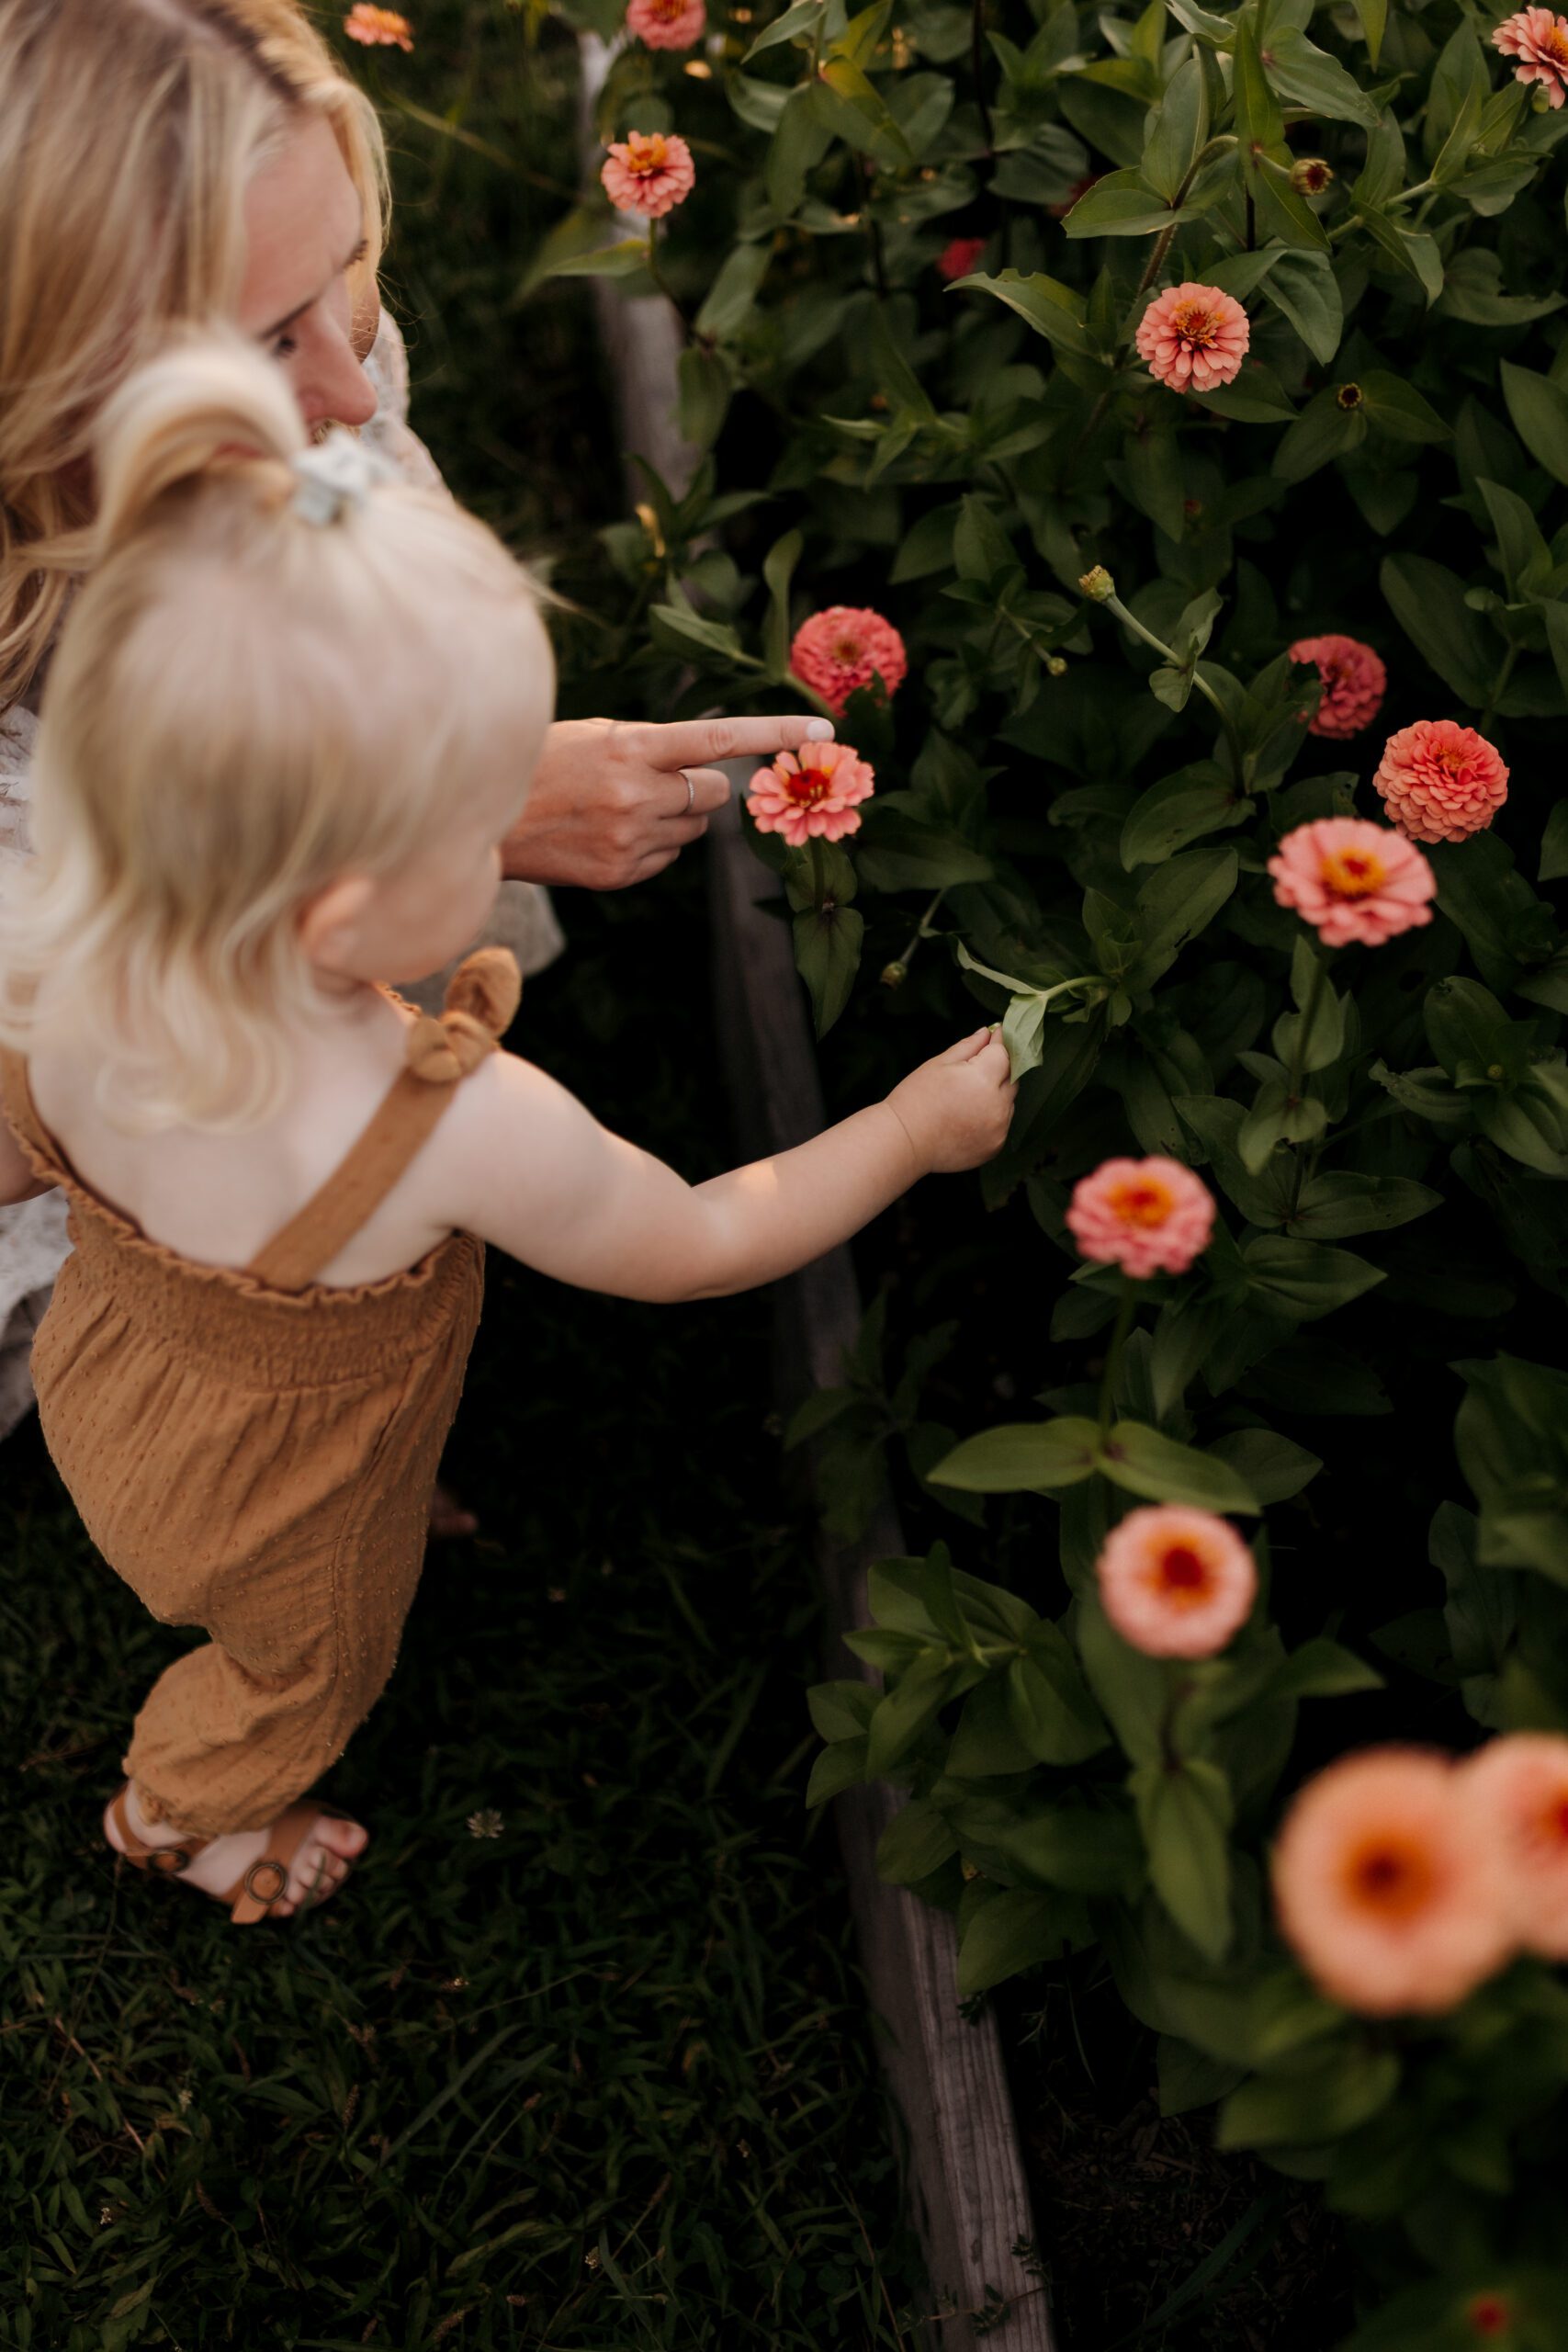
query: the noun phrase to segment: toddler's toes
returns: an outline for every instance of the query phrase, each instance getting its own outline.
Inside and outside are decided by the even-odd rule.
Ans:
[[[357,1823],[324,1815],[319,1817],[296,1854],[285,1895],[275,1907],[275,1916],[287,1917],[299,1908],[313,1907],[326,1900],[344,1883],[351,1867],[368,1843],[367,1832]]]

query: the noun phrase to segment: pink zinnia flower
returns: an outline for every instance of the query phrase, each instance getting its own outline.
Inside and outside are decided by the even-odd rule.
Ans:
[[[814,837],[834,842],[858,831],[862,822],[858,804],[874,795],[874,771],[847,744],[834,740],[803,744],[798,752],[782,752],[772,764],[754,773],[748,787],[748,807],[760,832],[780,833],[790,847],[800,848]]]
[[[1053,218],[1065,219],[1083,196],[1095,185],[1101,175],[1091,173],[1079,177],[1070,187],[1065,198],[1047,206],[1046,209]]]
[[[790,666],[798,678],[816,691],[837,714],[842,711],[852,693],[869,684],[878,675],[890,696],[907,675],[908,662],[904,643],[897,630],[874,609],[833,606],[811,616],[797,629],[790,649]]]
[[[1521,84],[1539,83],[1545,88],[1551,108],[1560,109],[1564,102],[1564,78],[1568,76],[1568,20],[1540,5],[1522,9],[1494,28],[1491,39],[1500,52],[1519,61],[1515,67],[1516,77]]]
[[[687,143],[677,135],[661,133],[645,134],[633,130],[624,142],[611,142],[600,178],[617,210],[634,213],[649,220],[662,217],[688,196],[694,183],[694,166]]]
[[[1512,2329],[1514,2316],[1513,2307],[1506,2297],[1494,2292],[1483,2292],[1472,2298],[1466,2305],[1464,2314],[1467,2324],[1478,2337],[1488,2338],[1506,2335]]]
[[[938,258],[935,265],[938,274],[945,280],[952,281],[966,276],[975,270],[985,252],[987,241],[984,237],[953,239]]]
[[[1325,690],[1317,710],[1309,722],[1309,732],[1325,738],[1344,739],[1362,730],[1375,718],[1386,690],[1386,667],[1371,648],[1348,636],[1331,634],[1295,641],[1288,650],[1292,662],[1315,664]]]
[[[1206,392],[1229,383],[1238,374],[1250,340],[1249,322],[1239,302],[1219,288],[1186,282],[1160,295],[1145,311],[1136,332],[1136,349],[1156,380],[1182,395],[1190,390]]]
[[[1100,1594],[1108,1619],[1125,1641],[1149,1656],[1195,1658],[1212,1657],[1225,1646],[1250,1615],[1258,1587],[1256,1565],[1250,1548],[1225,1521],[1201,1510],[1168,1505],[1135,1509],[1111,1531],[1096,1562]]]
[[[1500,1853],[1512,1888],[1512,1923],[1517,1940],[1526,1949],[1551,1961],[1568,1960],[1568,1738],[1551,1734],[1518,1734],[1494,1738],[1461,1768],[1485,1824],[1484,1834]]]
[[[1076,1184],[1066,1220],[1083,1256],[1100,1262],[1118,1263],[1134,1279],[1145,1279],[1156,1272],[1182,1273],[1207,1247],[1212,1234],[1215,1204],[1206,1187],[1189,1169],[1170,1159],[1157,1156],[1140,1160],[1112,1158]]]
[[[369,0],[357,0],[344,19],[344,31],[347,37],[364,45],[398,46],[408,53],[413,51],[412,27],[407,17],[390,9],[369,4]]]
[[[1458,842],[1488,826],[1506,799],[1509,771],[1494,745],[1475,730],[1447,719],[1418,721],[1390,737],[1372,781],[1394,824],[1411,840],[1429,842]]]
[[[701,38],[707,21],[704,0],[630,0],[625,21],[626,29],[649,48],[682,51],[694,46]]]
[[[1428,861],[1403,835],[1361,819],[1314,820],[1285,835],[1268,865],[1278,903],[1294,910],[1315,928],[1326,945],[1338,946],[1354,942],[1376,946],[1405,930],[1428,923],[1437,883]]]
[[[1387,1747],[1345,1758],[1322,1772],[1299,1793],[1285,1820],[1273,1858],[1274,1890],[1280,1929],[1311,1976],[1329,1997],[1364,2014],[1439,2013],[1453,2007],[1507,1960],[1513,1943],[1506,1876],[1467,1776],[1442,1756],[1412,1748]]]

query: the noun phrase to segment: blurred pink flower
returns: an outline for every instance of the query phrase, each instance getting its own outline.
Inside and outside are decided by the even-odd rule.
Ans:
[[[1239,302],[1221,289],[1189,281],[1161,294],[1145,311],[1136,332],[1136,349],[1156,380],[1178,392],[1208,391],[1229,383],[1238,374],[1250,340],[1249,322]]]
[[[1309,732],[1325,738],[1343,739],[1360,731],[1375,718],[1386,690],[1386,669],[1382,660],[1370,647],[1348,636],[1330,634],[1296,641],[1288,650],[1292,662],[1315,664],[1325,689],[1317,710],[1309,722]]]
[[[1138,1161],[1123,1158],[1111,1159],[1076,1184],[1066,1219],[1082,1255],[1097,1261],[1120,1264],[1133,1278],[1145,1279],[1156,1272],[1182,1273],[1207,1247],[1212,1234],[1215,1204],[1206,1187],[1190,1170],[1172,1159],[1156,1156]]]
[[[1358,818],[1313,820],[1284,836],[1275,855],[1267,862],[1277,901],[1302,915],[1330,947],[1355,942],[1375,946],[1408,929],[1428,923],[1437,884],[1427,859],[1401,834]]]
[[[983,237],[953,239],[938,257],[935,266],[938,274],[946,280],[953,281],[975,272],[986,250],[987,240]]]
[[[701,38],[707,23],[704,0],[630,0],[626,17],[626,29],[649,48],[681,51],[694,47]]]
[[[1517,1734],[1494,1738],[1461,1767],[1485,1826],[1483,1835],[1499,1849],[1511,1884],[1513,1929],[1523,1948],[1552,1961],[1568,1960],[1568,1738],[1551,1734]]]
[[[1446,1757],[1417,1749],[1391,1747],[1345,1757],[1316,1776],[1297,1796],[1284,1822],[1273,1856],[1274,1890],[1280,1930],[1311,1976],[1329,1997],[1364,2014],[1440,2013],[1455,2006],[1507,1960],[1513,1944],[1506,1878],[1465,1773],[1456,1770]]]
[[[1488,826],[1506,797],[1509,771],[1493,744],[1473,729],[1447,719],[1418,721],[1390,737],[1372,781],[1393,821],[1409,838],[1422,842],[1458,842]]]
[[[1062,219],[1066,217],[1084,195],[1094,186],[1102,175],[1090,173],[1074,181],[1064,198],[1046,206],[1047,212],[1054,218]]]
[[[407,17],[389,8],[369,4],[369,0],[356,0],[344,19],[344,31],[348,38],[367,46],[397,46],[411,54],[414,46],[412,25]]]
[[[1257,1570],[1250,1548],[1224,1520],[1201,1510],[1168,1505],[1137,1508],[1112,1529],[1096,1562],[1100,1594],[1108,1619],[1125,1641],[1149,1656],[1194,1658],[1211,1657],[1224,1647],[1250,1614],[1257,1590]]]
[[[835,842],[861,829],[859,805],[874,791],[874,770],[846,743],[829,741],[804,744],[797,752],[781,752],[773,763],[755,772],[748,786],[748,807],[759,831],[781,834],[790,847],[800,848],[814,837]]]
[[[1473,2335],[1483,2339],[1505,2335],[1511,2331],[1514,2322],[1514,2307],[1506,2296],[1494,2292],[1484,2291],[1471,2298],[1465,2307],[1464,2317]]]
[[[633,130],[624,142],[612,142],[600,178],[617,210],[631,212],[650,220],[663,216],[687,197],[694,183],[694,166],[687,143],[677,135],[661,133],[645,134]]]
[[[1544,88],[1551,108],[1560,109],[1564,102],[1564,81],[1568,74],[1568,21],[1543,6],[1525,7],[1495,28],[1491,36],[1494,46],[1505,55],[1516,59],[1515,76],[1521,84],[1539,83]]]
[[[908,673],[906,648],[897,630],[874,609],[835,605],[809,617],[796,632],[790,649],[790,669],[837,713],[841,713],[852,693],[869,685],[877,675],[891,696]]]

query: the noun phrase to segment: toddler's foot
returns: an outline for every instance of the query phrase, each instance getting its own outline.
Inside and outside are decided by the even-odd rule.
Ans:
[[[287,1887],[268,1909],[271,1917],[281,1918],[326,1900],[346,1879],[350,1866],[361,1857],[368,1842],[368,1832],[355,1821],[322,1813],[315,1818],[299,1845],[289,1865]],[[178,1875],[184,1882],[214,1895],[224,1895],[266,1851],[269,1832],[265,1829],[214,1838]],[[166,1823],[148,1822],[131,1788],[125,1795],[125,1811],[133,1833],[147,1845],[174,1846],[182,1843],[182,1834]],[[126,1849],[109,1808],[104,1815],[105,1834],[110,1845],[118,1852]]]
[[[479,1520],[446,1486],[438,1482],[434,1491],[429,1512],[429,1534],[435,1539],[460,1539],[477,1534]]]

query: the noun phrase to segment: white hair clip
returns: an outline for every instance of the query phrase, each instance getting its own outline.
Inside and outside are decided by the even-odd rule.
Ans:
[[[310,524],[324,526],[335,523],[346,512],[362,510],[374,485],[392,478],[393,470],[378,454],[344,427],[336,426],[321,441],[292,458],[291,463],[298,481],[292,502],[294,511]]]

